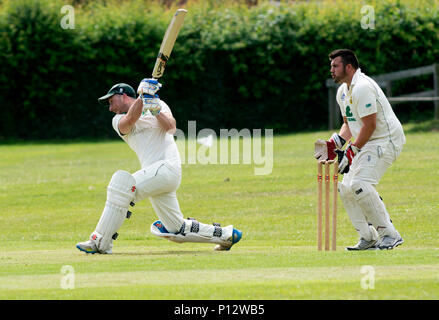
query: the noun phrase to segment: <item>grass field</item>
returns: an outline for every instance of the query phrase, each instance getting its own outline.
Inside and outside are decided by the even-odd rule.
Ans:
[[[203,222],[219,222],[224,225],[232,224],[243,231],[243,239],[230,252],[215,252],[209,244],[178,244],[157,238],[150,234],[149,227],[156,217],[148,200],[134,206],[132,217],[123,224],[111,255],[87,255],[74,248],[77,242],[86,240],[98,221],[106,198],[106,187],[112,174],[120,168],[133,172],[138,170],[138,162],[133,152],[121,141],[90,143],[49,143],[0,145],[0,299],[217,299],[221,300],[364,299],[439,299],[438,203],[439,199],[439,135],[438,131],[407,133],[407,143],[402,154],[383,178],[378,188],[405,243],[392,251],[346,252],[343,247],[356,243],[357,237],[341,204],[338,216],[338,247],[336,252],[316,252],[316,167],[312,157],[315,139],[328,137],[332,132],[301,133],[274,137],[274,168],[270,175],[254,175],[254,165],[216,165],[184,164],[182,182],[178,194],[184,217],[194,217]],[[65,266],[70,266],[71,273],[63,272]]]

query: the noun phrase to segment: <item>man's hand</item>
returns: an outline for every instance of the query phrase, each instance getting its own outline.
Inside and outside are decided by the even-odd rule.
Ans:
[[[161,111],[160,100],[158,96],[159,95],[152,96],[154,97],[147,95],[142,95],[143,105],[143,112],[147,112],[149,110],[153,116],[157,116],[160,112]]]
[[[155,79],[143,79],[140,83],[137,92],[142,98],[143,102],[143,114],[149,110],[153,116],[157,116],[160,113],[161,109],[159,96],[155,93],[160,89],[162,85]]]
[[[152,97],[154,97],[156,93],[163,86],[156,79],[148,78],[144,78],[140,83],[137,90],[137,93],[143,97],[144,95],[148,95]]]
[[[344,174],[349,172],[350,166],[352,163],[353,159],[361,150],[354,145],[350,143],[349,143],[347,147],[344,151],[340,150],[335,150],[338,156],[338,163],[339,161],[338,171],[340,174]]]
[[[341,150],[346,142],[341,136],[335,133],[334,133],[329,140],[325,141],[320,139],[315,142],[315,153],[314,157],[318,160],[331,160],[335,159],[336,155],[335,150],[337,149]]]

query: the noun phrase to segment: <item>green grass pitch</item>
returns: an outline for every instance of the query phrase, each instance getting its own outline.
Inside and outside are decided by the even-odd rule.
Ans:
[[[438,205],[439,193],[439,132],[407,132],[407,143],[400,157],[383,177],[378,189],[386,204],[395,225],[405,240],[404,245],[389,251],[346,252],[343,247],[357,243],[357,236],[339,200],[337,252],[317,252],[316,247],[316,166],[313,157],[313,144],[316,139],[331,136],[331,131],[275,136],[273,146],[273,172],[269,175],[255,175],[253,164],[183,164],[183,180],[177,194],[184,217],[194,217],[205,223],[232,224],[243,231],[243,240],[227,252],[215,252],[210,244],[179,244],[160,239],[150,234],[149,227],[156,217],[148,200],[141,202],[134,207],[132,217],[123,224],[111,255],[87,255],[74,247],[77,242],[86,240],[98,221],[106,199],[106,187],[113,173],[120,168],[133,172],[139,169],[137,158],[123,141],[91,143],[52,143],[0,145],[0,299],[176,299],[227,300],[358,299],[439,299]]]

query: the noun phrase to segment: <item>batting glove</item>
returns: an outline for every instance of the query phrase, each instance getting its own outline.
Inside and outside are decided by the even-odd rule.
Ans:
[[[148,95],[153,97],[156,93],[158,91],[159,91],[162,86],[156,79],[148,78],[144,78],[140,83],[138,87],[137,92],[139,95]]]
[[[345,139],[336,133],[334,133],[329,140],[325,141],[320,139],[315,142],[315,153],[314,157],[319,160],[331,160],[335,159],[336,155],[335,151],[336,149],[341,150],[346,142]]]
[[[143,103],[143,114],[144,114],[149,110],[152,115],[156,116],[160,113],[161,109],[160,100],[158,95],[152,96],[147,95],[143,95],[142,97]]]
[[[338,172],[342,174],[348,173],[354,157],[362,150],[350,143],[349,143],[347,147],[344,151],[340,150],[335,150],[338,156],[338,160],[339,164],[338,168]]]

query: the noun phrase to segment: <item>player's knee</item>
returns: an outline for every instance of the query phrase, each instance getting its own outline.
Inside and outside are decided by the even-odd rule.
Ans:
[[[113,175],[107,188],[107,201],[115,205],[122,207],[129,207],[130,203],[134,200],[136,192],[135,181],[134,177],[128,172],[123,170],[117,170]]]
[[[178,225],[175,223],[168,223],[170,222],[166,223],[165,228],[171,233],[179,233],[184,226],[184,222]]]
[[[375,191],[373,186],[370,183],[358,180],[353,180],[350,185],[350,188],[353,195],[357,200],[360,200],[366,197],[371,194]]]
[[[164,223],[160,220],[158,220],[151,224],[151,233],[157,236],[163,237],[168,239],[169,240],[179,242],[179,238],[175,237],[180,234],[180,237],[182,234],[182,229],[184,225],[184,224],[177,229],[168,229],[169,225],[169,223],[167,224],[167,228]]]
[[[352,199],[352,191],[350,187],[350,186],[347,185],[342,183],[343,182],[339,182],[338,185],[338,190],[340,197],[343,200],[341,201],[345,201],[351,199]]]

